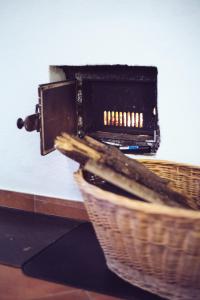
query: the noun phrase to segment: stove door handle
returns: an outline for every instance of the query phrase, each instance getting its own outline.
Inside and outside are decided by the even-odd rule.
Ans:
[[[24,128],[23,127],[28,131],[30,132],[35,130],[38,131],[40,130],[39,113],[35,113],[37,114],[33,114],[26,117],[24,121],[22,118],[18,118],[17,123],[17,127],[20,129]]]

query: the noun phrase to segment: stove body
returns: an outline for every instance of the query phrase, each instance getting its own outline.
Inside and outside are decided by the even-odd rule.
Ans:
[[[129,153],[155,154],[159,146],[160,138],[160,133],[158,121],[157,94],[157,67],[151,67],[132,66],[122,65],[98,65],[96,66],[51,66],[56,70],[62,73],[64,80],[40,85],[38,90],[39,94],[39,102],[36,106],[36,110],[35,114],[26,117],[25,121],[19,118],[17,123],[19,128],[25,127],[28,131],[36,130],[40,132],[41,148],[41,154],[45,155],[54,150],[54,139],[63,132],[67,132],[82,137],[85,135],[89,135],[98,140],[116,146],[124,152]]]

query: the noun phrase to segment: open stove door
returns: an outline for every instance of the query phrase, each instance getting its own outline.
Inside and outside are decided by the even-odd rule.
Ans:
[[[41,150],[41,154],[45,155],[55,150],[54,145],[55,138],[63,132],[67,132],[71,134],[76,134],[77,130],[77,124],[76,103],[75,99],[76,99],[75,81],[66,81],[64,82],[59,82],[47,84],[40,85],[38,91],[39,95],[40,121]]]

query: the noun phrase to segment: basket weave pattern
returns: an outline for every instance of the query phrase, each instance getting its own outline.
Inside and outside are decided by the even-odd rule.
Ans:
[[[87,210],[105,255],[108,267],[122,278],[135,285],[166,298],[173,299],[199,299],[200,291],[200,212],[189,210],[139,202],[100,189],[86,182],[80,173],[75,175],[76,179],[83,194]],[[172,187],[188,196],[200,207],[200,168],[177,164],[169,162],[149,160],[141,160],[147,167],[159,175],[172,181]]]

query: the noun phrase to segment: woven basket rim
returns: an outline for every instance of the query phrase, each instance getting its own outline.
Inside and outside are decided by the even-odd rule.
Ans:
[[[96,186],[89,183],[83,178],[83,174],[81,169],[74,173],[75,180],[79,184],[80,188],[94,197],[100,200],[106,201],[116,205],[119,207],[138,211],[143,212],[150,214],[154,214],[165,215],[182,218],[200,219],[200,211],[196,211],[188,209],[182,208],[178,208],[170,207],[166,205],[154,204],[142,202],[136,199],[131,199],[125,196],[122,196],[102,189]],[[178,163],[170,161],[141,159],[138,161],[145,161],[162,164],[172,164],[178,166],[186,167],[190,167],[199,169],[200,167],[187,164]]]
[[[141,158],[136,160],[140,161],[138,162],[142,162],[146,163],[145,162],[165,165],[174,165],[178,167],[184,167],[189,168],[187,167],[194,169],[198,169],[199,171],[200,167],[200,166],[188,163],[184,163],[178,162],[167,160],[162,160],[151,158],[152,159],[145,158]]]

